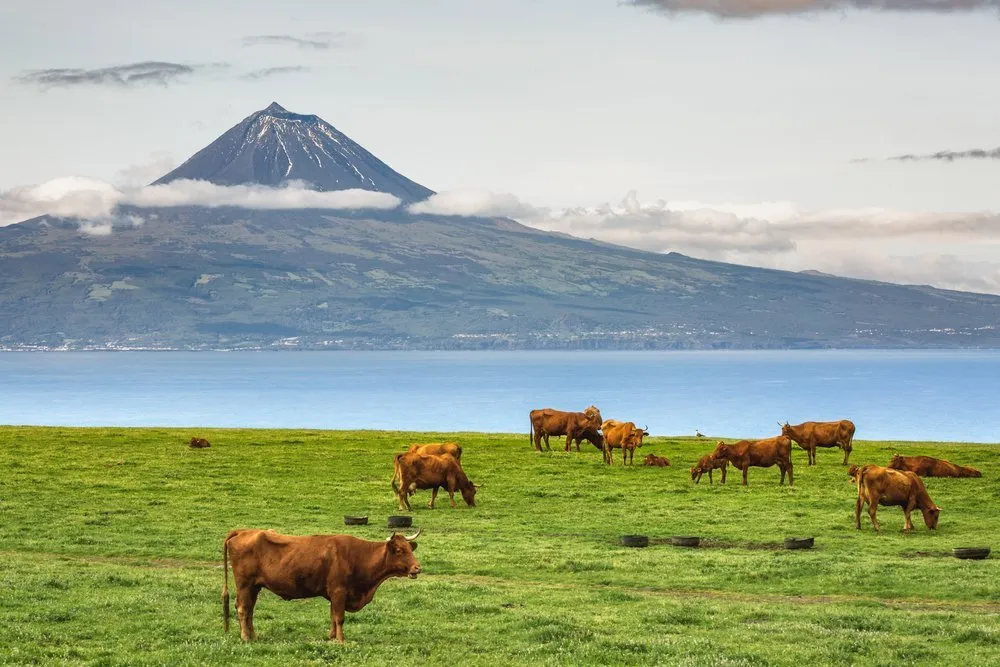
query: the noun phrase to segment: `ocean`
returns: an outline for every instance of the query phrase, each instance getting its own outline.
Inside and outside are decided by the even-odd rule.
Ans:
[[[29,425],[243,427],[449,431],[524,432],[527,446],[528,411],[542,406],[577,411],[595,403],[605,418],[628,420],[647,426],[653,435],[693,435],[697,429],[710,437],[763,437],[778,434],[778,421],[851,419],[857,424],[857,439],[1000,442],[1000,351],[470,352],[14,352],[0,353],[0,424]]]

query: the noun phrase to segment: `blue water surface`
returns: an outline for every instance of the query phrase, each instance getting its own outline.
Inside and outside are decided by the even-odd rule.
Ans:
[[[581,410],[593,402],[605,417],[635,421],[656,435],[704,433],[711,436],[761,437],[777,433],[777,421],[853,419],[859,439],[889,439],[1000,442],[1000,351],[752,351],[740,352],[0,352],[0,424],[67,425],[261,427],[528,432],[528,410],[541,407]]]

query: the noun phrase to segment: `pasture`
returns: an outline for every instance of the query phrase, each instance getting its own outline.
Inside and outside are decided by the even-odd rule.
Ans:
[[[982,469],[982,479],[925,479],[930,496],[943,508],[939,530],[929,532],[916,512],[914,534],[904,535],[900,508],[880,508],[884,534],[875,534],[866,514],[859,532],[853,523],[855,493],[838,449],[818,451],[818,466],[808,467],[806,452],[793,446],[795,486],[778,486],[778,468],[750,470],[747,489],[731,468],[727,485],[691,484],[688,469],[717,439],[653,437],[636,453],[635,467],[605,466],[597,449],[585,442],[580,452],[563,453],[561,439],[552,439],[553,453],[535,453],[526,435],[336,431],[2,427],[0,442],[0,664],[431,664],[663,664],[684,665],[919,664],[996,664],[1000,646],[1000,446],[855,441],[851,462],[886,464],[894,452],[935,456]],[[233,527],[260,527],[293,534],[344,533],[384,540],[386,515],[398,514],[389,483],[393,456],[411,443],[447,440],[463,444],[462,466],[480,489],[476,508],[449,508],[446,494],[428,511],[429,491],[412,497],[414,526],[423,529],[416,554],[425,572],[416,580],[390,579],[362,612],[346,615],[346,647],[328,641],[329,605],[322,599],[285,602],[265,590],[256,608],[257,643],[243,644],[236,628],[224,636],[221,621],[221,541]],[[953,546],[993,546],[988,561],[959,561],[948,556]],[[657,542],[672,535],[701,535],[708,544],[691,550]],[[786,551],[780,548],[784,536],[816,536],[814,550]],[[647,533],[654,543],[643,550],[618,546],[620,534]],[[672,468],[646,468],[638,461],[649,452],[670,457]],[[344,514],[369,514],[369,526],[343,526]],[[193,434],[212,441],[209,449],[188,449]]]

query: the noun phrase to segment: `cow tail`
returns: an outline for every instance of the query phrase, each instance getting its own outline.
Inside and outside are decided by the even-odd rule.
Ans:
[[[534,445],[534,426],[529,415],[529,444]]]
[[[224,630],[227,634],[229,630],[230,612],[230,597],[228,585],[228,542],[232,533],[224,541],[223,550],[224,586],[222,592],[222,607]]]
[[[394,469],[393,476],[391,480],[391,486],[395,494],[398,495],[400,491],[400,487],[397,483],[397,477],[402,482],[399,459],[401,455],[396,455],[394,459]]]

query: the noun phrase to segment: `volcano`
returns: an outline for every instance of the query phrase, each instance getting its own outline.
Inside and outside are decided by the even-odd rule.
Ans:
[[[174,170],[155,181],[153,185],[164,184],[180,179],[204,180],[220,185],[256,184],[278,186],[293,181],[306,181],[314,189],[324,191],[353,189],[357,188],[388,193],[406,202],[423,200],[432,195],[433,191],[402,176],[329,123],[315,115],[307,115],[290,112],[274,101],[265,109],[252,113]]]
[[[88,234],[80,221],[45,216],[0,228],[0,349],[716,349],[1000,347],[1000,297],[843,278],[811,272],[795,273],[707,261],[672,253],[653,253],[532,229],[509,219],[413,214],[404,205],[390,210],[257,210],[235,207],[175,206],[119,209],[116,223],[103,234]],[[254,113],[155,183],[194,178],[222,185],[279,185],[299,179],[320,190],[359,188],[390,193],[404,201],[422,200],[433,192],[399,174],[318,116],[294,114],[275,104]]]

